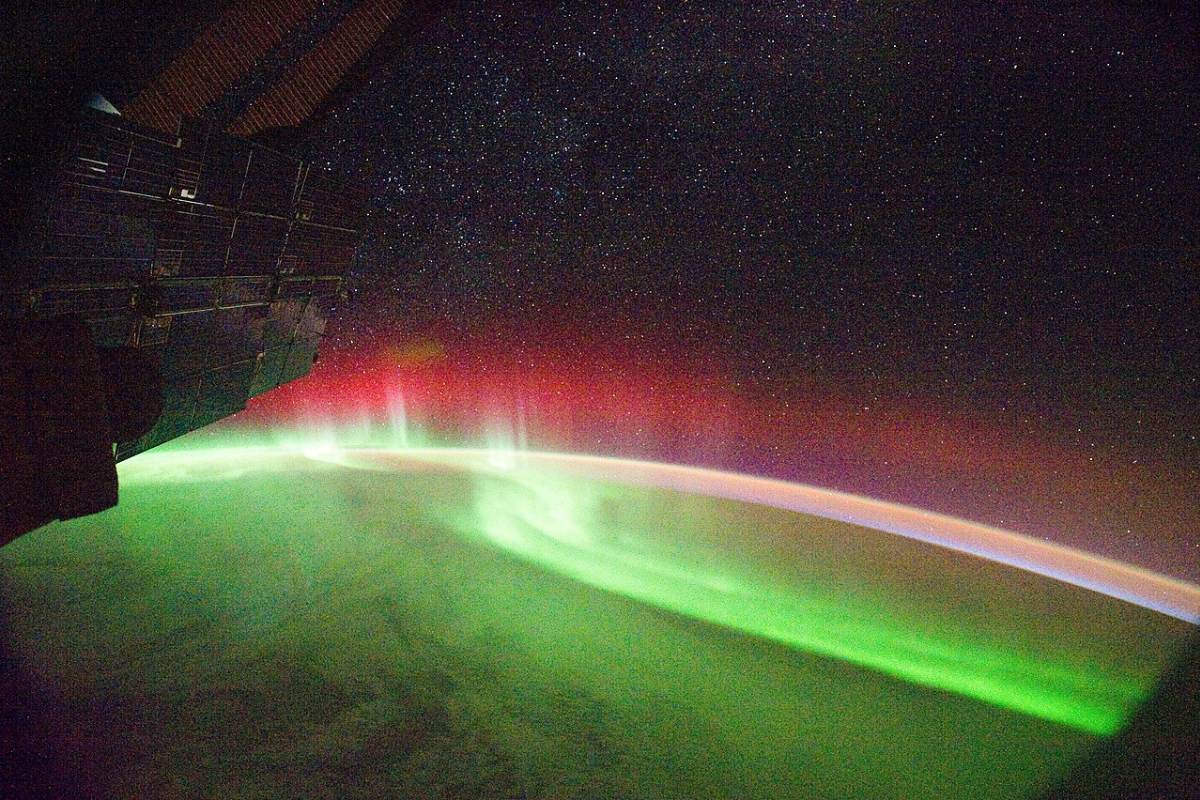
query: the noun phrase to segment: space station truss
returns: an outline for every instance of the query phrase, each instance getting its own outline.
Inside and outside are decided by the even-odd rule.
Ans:
[[[309,373],[329,314],[342,295],[367,204],[365,195],[316,167],[214,128],[200,120],[185,117],[175,136],[91,109],[85,111],[38,217],[40,225],[26,254],[24,275],[0,289],[0,313],[12,317],[47,319],[74,314],[84,318],[98,347],[130,346],[146,352],[163,372],[163,416],[145,436],[117,444],[117,460],[124,459],[240,410],[249,398]]]

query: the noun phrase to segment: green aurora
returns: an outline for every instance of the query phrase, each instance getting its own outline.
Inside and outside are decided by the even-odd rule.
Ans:
[[[2,557],[7,602],[26,611],[7,633],[33,673],[83,696],[116,694],[175,700],[220,674],[239,674],[264,650],[308,653],[300,660],[324,682],[378,698],[380,683],[445,670],[413,665],[414,651],[459,664],[485,651],[489,670],[541,689],[566,683],[628,723],[635,696],[651,696],[701,718],[695,740],[643,717],[624,734],[687,757],[728,762],[713,742],[733,741],[738,763],[687,792],[723,796],[735,784],[752,796],[817,796],[856,780],[866,795],[934,796],[951,785],[964,796],[1024,793],[1058,776],[1097,739],[1115,732],[1145,697],[1192,625],[1100,594],[960,553],[820,517],[701,495],[591,480],[553,468],[552,457],[530,468],[508,454],[342,450],[312,445],[308,451],[222,448],[149,453],[122,465],[122,506],[97,518],[50,526],[6,549]],[[552,748],[527,730],[502,749],[527,787]],[[481,695],[452,707],[499,739],[514,718]],[[629,773],[644,785],[661,783],[683,767],[665,755]],[[348,723],[332,710],[332,727]]]

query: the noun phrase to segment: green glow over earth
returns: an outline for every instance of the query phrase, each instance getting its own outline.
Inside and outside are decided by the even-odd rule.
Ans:
[[[503,452],[349,450],[313,443],[303,448],[183,449],[145,454],[121,465],[122,505],[97,517],[46,527],[0,552],[5,601],[22,610],[2,633],[26,670],[62,701],[47,713],[110,740],[82,754],[114,796],[152,796],[138,780],[169,786],[206,786],[204,796],[232,796],[264,780],[282,794],[312,796],[354,774],[362,796],[389,796],[457,780],[544,796],[816,797],[848,793],[864,797],[1025,796],[1048,786],[1103,737],[1120,729],[1194,627],[1180,620],[1039,575],[845,522],[700,494],[592,479],[546,455],[532,461]]]

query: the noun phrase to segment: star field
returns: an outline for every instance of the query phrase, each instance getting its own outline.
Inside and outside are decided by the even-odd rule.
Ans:
[[[1062,15],[953,14],[866,10],[850,4],[775,4],[732,11],[723,4],[690,3],[652,9],[532,5],[505,11],[467,4],[455,10],[381,71],[325,131],[328,162],[374,186],[383,213],[397,219],[363,255],[363,291],[396,295],[395,316],[412,316],[428,304],[436,314],[508,319],[531,335],[550,317],[583,324],[622,310],[658,327],[683,327],[704,345],[764,354],[767,365],[743,365],[749,378],[768,378],[802,364],[833,376],[912,382],[950,394],[1006,393],[1015,385],[1056,392],[1073,382],[1085,402],[1115,393],[1180,395],[1196,386],[1182,363],[1197,335],[1186,311],[1196,292],[1194,216],[1179,213],[1194,189],[1198,104],[1184,77],[1191,65],[1168,16],[1123,11],[1106,21]],[[585,286],[585,302],[570,303],[571,292]]]
[[[1196,468],[1200,355],[1196,178],[1200,170],[1200,95],[1192,15],[1117,5],[1094,12],[999,7],[995,5],[687,2],[668,4],[457,3],[403,46],[375,58],[372,72],[307,143],[310,156],[372,188],[376,206],[348,304],[331,323],[327,348],[333,353],[427,341],[496,375],[501,357],[534,372],[553,362],[620,382],[661,370],[681,382],[713,376],[732,401],[765,404],[794,431],[799,408],[832,396],[870,439],[948,410],[912,444],[886,443],[865,484],[876,491],[919,479],[891,474],[905,447],[935,447],[949,429],[979,431],[980,451],[1020,440],[1060,447],[1087,477],[1059,463],[1038,466],[1091,497],[1144,485],[1146,462],[1161,468],[1175,494],[1200,484]],[[772,463],[739,461],[754,471],[804,475],[805,454],[777,440]],[[1109,503],[1075,524],[1130,534],[1139,523],[1115,518]],[[980,482],[1008,486],[1008,478],[969,476],[956,512],[977,508]],[[994,504],[1021,502],[1011,485]],[[1078,502],[1051,491],[1048,506]],[[1131,499],[1121,513],[1143,514]]]

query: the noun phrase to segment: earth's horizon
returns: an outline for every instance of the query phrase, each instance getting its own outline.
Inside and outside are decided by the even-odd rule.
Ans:
[[[1198,587],[1092,558],[1055,563],[1043,573],[1083,571],[1149,605],[1174,605],[1180,618],[964,551],[969,548],[1045,561],[1035,542],[967,523],[838,493],[685,467],[576,456],[495,451],[346,449],[315,442],[308,447],[187,450],[145,454],[121,465],[122,504],[108,513],[39,530],[3,550],[4,647],[37,701],[31,740],[52,742],[55,765],[45,779],[107,797],[238,796],[821,797],[851,789],[858,797],[1027,796],[1047,788],[1130,717],[1194,626],[1185,621]]]

